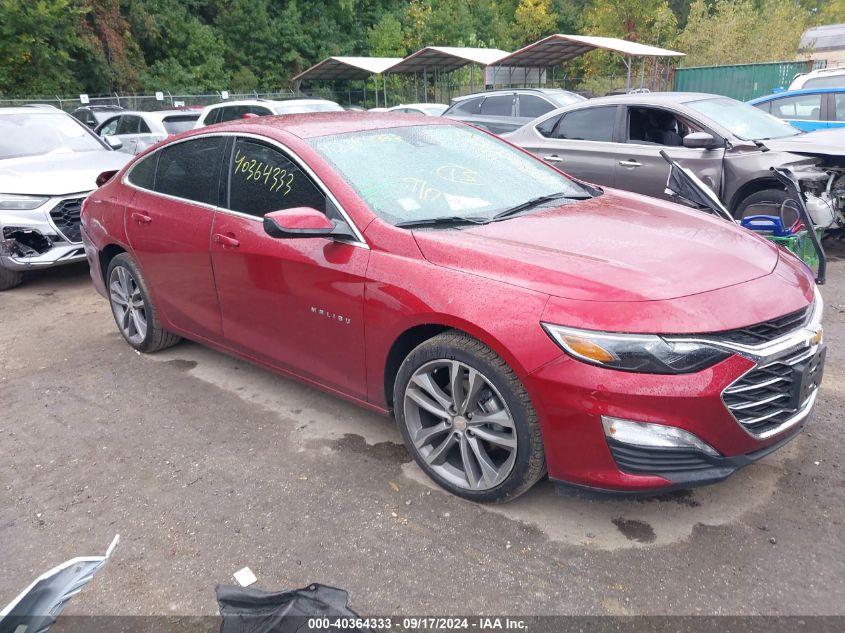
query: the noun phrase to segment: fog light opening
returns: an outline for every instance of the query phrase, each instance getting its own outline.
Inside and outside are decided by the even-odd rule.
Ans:
[[[720,456],[719,452],[692,433],[676,427],[629,420],[602,415],[601,419],[606,438],[625,444],[644,447],[665,448],[689,448],[698,450],[708,455],[716,457]]]

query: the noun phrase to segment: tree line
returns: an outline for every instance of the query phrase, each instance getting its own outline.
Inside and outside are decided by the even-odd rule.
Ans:
[[[795,58],[801,33],[810,25],[845,22],[845,0],[127,0],[0,0],[0,95],[7,97],[81,93],[144,92],[166,89],[174,92],[241,91],[273,91],[288,87],[292,76],[329,55],[404,56],[427,45],[478,46],[512,50],[553,33],[576,33],[612,36],[686,51],[685,66],[789,60]],[[618,57],[594,53],[568,64],[562,71],[582,75],[620,73]]]

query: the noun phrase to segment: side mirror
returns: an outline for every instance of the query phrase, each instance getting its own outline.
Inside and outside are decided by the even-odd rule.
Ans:
[[[683,138],[683,146],[688,148],[707,149],[714,147],[716,143],[715,139],[711,134],[704,132],[694,132],[687,135]]]
[[[328,237],[335,232],[336,226],[325,214],[313,208],[307,207],[298,207],[289,209],[271,212],[265,215],[263,221],[264,231],[273,238],[299,238]]]
[[[123,146],[123,142],[115,136],[109,135],[102,137],[106,143],[114,150],[120,150]]]

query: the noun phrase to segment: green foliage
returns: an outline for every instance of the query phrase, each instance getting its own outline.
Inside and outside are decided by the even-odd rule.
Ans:
[[[555,32],[614,36],[687,51],[686,65],[794,58],[801,30],[807,25],[845,21],[845,0],[323,0],[0,0],[0,95],[23,96],[164,90],[172,92],[273,91],[288,87],[290,78],[328,55],[402,56],[429,45],[476,46],[511,50]],[[558,71],[558,76],[625,74],[618,56],[593,52]],[[454,82],[464,81],[471,74],[467,68],[451,76]],[[475,69],[476,85],[480,79],[480,69]]]
[[[806,29],[811,14],[796,0],[718,0],[712,4],[706,0],[696,0],[692,3],[686,26],[676,42],[679,49],[688,53],[683,66],[717,65],[791,60],[795,58],[801,34]]]

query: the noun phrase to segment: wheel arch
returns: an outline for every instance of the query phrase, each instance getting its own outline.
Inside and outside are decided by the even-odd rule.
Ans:
[[[753,194],[770,189],[783,189],[783,185],[774,178],[763,177],[752,180],[744,184],[734,193],[729,206],[732,213],[736,212],[740,203]]]
[[[119,245],[111,242],[98,252],[101,273],[105,287],[108,288],[108,268],[111,261],[119,254],[127,252],[126,249]]]
[[[387,352],[383,366],[383,385],[384,401],[390,409],[393,405],[393,389],[395,380],[402,362],[413,349],[424,342],[446,331],[453,331],[462,333],[481,342],[502,358],[520,379],[524,378],[525,373],[524,369],[507,347],[492,334],[471,323],[445,315],[427,318],[423,321],[406,326],[394,339]]]

